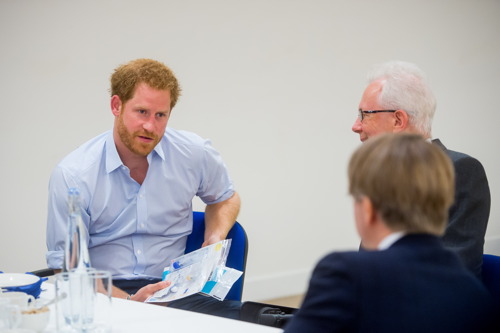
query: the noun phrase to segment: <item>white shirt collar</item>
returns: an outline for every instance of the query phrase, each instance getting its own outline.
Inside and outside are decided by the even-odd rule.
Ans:
[[[381,241],[377,247],[378,250],[385,250],[387,249],[406,234],[406,233],[402,231],[400,232],[396,232],[392,233],[387,236]]]

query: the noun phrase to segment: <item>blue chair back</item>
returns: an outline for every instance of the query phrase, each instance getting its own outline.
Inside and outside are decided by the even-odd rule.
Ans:
[[[242,276],[235,282],[225,299],[230,300],[236,300],[241,301],[243,289],[248,247],[248,241],[246,233],[240,223],[236,222],[227,235],[227,239],[232,239],[231,243],[231,247],[227,257],[226,266],[243,272]],[[205,223],[205,216],[204,212],[195,212],[193,214],[193,232],[188,236],[185,253],[189,253],[200,248],[204,241]]]
[[[488,290],[490,291],[496,301],[500,303],[500,256],[493,255],[489,254],[483,254],[483,262],[482,271],[483,281]]]

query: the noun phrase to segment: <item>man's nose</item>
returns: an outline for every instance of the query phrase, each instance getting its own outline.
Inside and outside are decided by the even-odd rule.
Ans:
[[[154,117],[149,117],[143,124],[143,128],[147,131],[152,132],[154,128]]]
[[[356,117],[356,119],[352,127],[352,131],[356,133],[360,133],[362,129],[362,125],[360,120],[359,117]]]

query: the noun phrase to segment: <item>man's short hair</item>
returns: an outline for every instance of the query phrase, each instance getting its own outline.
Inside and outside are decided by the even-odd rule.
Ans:
[[[426,233],[442,235],[445,229],[448,215],[448,210],[454,199],[454,169],[448,156],[438,147],[428,142],[421,135],[404,133],[396,134],[382,134],[367,141],[351,157],[348,170],[350,194],[356,199],[366,196],[372,201],[374,207],[389,228],[394,231],[405,231],[411,233]]]
[[[427,82],[424,73],[415,64],[401,61],[391,61],[374,66],[368,76],[368,84],[377,81],[382,81],[382,89],[379,96],[378,102],[383,109],[388,109],[395,110],[402,109],[408,113],[411,125],[418,129],[421,134],[427,137],[431,137],[432,123],[436,108],[436,99]]]
[[[159,90],[170,90],[171,106],[172,109],[175,105],[181,92],[180,86],[172,70],[162,63],[151,59],[136,59],[120,66],[116,68],[111,77],[111,96],[117,95],[124,104],[132,98],[136,88],[139,83],[145,83],[152,88]]]

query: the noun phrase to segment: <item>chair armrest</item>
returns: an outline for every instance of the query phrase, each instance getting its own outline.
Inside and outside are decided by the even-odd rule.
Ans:
[[[54,269],[46,268],[42,269],[41,269],[30,272],[31,273],[39,277],[45,277],[55,275],[55,273]]]

